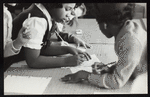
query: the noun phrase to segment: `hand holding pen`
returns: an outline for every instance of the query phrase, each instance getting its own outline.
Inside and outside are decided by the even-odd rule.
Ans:
[[[116,61],[114,62],[110,62],[112,63],[105,64],[101,62],[99,63],[100,62],[95,62],[92,66],[92,70],[94,74],[100,74],[104,73],[108,72],[106,73],[113,71],[115,67]]]

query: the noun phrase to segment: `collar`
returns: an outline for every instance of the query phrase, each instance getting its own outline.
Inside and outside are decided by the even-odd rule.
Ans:
[[[4,11],[8,10],[8,9],[3,3],[3,7]]]
[[[51,24],[52,26],[52,22],[49,21],[51,21],[51,17],[49,13],[45,7],[40,3],[35,3],[36,6],[44,13],[48,20],[49,26],[50,26]],[[50,30],[50,28],[52,27],[49,27],[49,32]]]

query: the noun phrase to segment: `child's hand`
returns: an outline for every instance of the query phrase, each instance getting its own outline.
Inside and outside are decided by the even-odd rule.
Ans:
[[[68,22],[70,23],[67,23],[68,25],[72,27],[74,24],[74,23],[78,26],[77,18],[75,16],[73,19]]]
[[[73,74],[69,74],[65,76],[62,78],[60,79],[64,82],[75,83],[85,80],[88,80],[88,76],[90,73],[86,71],[80,70],[82,71],[78,71],[78,72]]]
[[[23,45],[29,41],[30,38],[31,40],[31,34],[29,32],[25,33],[24,34],[25,29],[26,28],[22,27],[19,32],[18,35],[18,36],[15,41],[19,44],[23,46]]]
[[[76,55],[81,54],[88,60],[92,59],[91,58],[91,56],[86,52],[82,52],[82,51],[72,47],[68,47],[68,52],[71,54]]]
[[[101,62],[95,62],[92,66],[92,72],[95,74],[101,74],[101,72],[103,69],[103,67],[107,66],[105,65]]]
[[[88,61],[87,60],[83,54],[80,54],[71,56],[65,58],[65,64],[67,64],[67,66],[74,66],[81,65],[84,61]]]
[[[82,47],[83,45],[85,49],[90,48],[92,47],[90,45],[86,43],[82,40],[76,37],[74,37],[74,41],[78,48],[81,44]]]
[[[105,64],[101,62],[99,63],[100,62],[95,62],[92,66],[92,71],[94,74],[98,74],[111,73],[113,72],[116,66],[117,65],[113,65],[110,67],[108,67],[106,63],[106,66]]]

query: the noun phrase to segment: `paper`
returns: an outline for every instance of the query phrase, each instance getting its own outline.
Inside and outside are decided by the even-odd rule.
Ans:
[[[84,61],[81,65],[74,67],[68,67],[66,68],[70,68],[71,72],[74,73],[79,72],[77,71],[84,70],[90,72],[92,72],[92,67],[91,66],[96,62],[100,62],[100,61],[94,53],[92,56],[91,54],[91,60],[87,61]]]
[[[43,93],[46,88],[46,87],[50,81],[51,79],[51,77],[45,78],[47,77],[36,77],[20,76],[11,76],[9,75],[5,78],[4,83],[4,92],[7,93],[15,93],[19,94],[17,93],[24,94],[43,94]]]

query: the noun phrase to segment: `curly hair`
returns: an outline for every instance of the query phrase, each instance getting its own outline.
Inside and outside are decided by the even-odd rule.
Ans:
[[[95,16],[98,23],[106,22],[104,23],[118,24],[116,25],[124,23],[127,20],[131,20],[133,18],[134,14],[135,4],[133,3],[98,3],[100,4],[96,3],[93,3],[93,7],[94,15]]]

